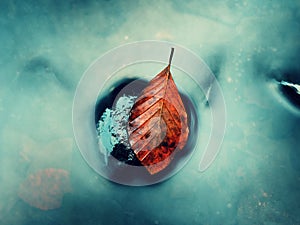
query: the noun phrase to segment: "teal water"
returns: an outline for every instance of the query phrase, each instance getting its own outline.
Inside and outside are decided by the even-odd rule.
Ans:
[[[155,2],[137,1],[13,1],[5,0],[0,2],[0,194],[0,225],[69,224],[98,225],[103,224],[204,224],[247,224],[251,225],[300,224],[300,165],[299,148],[300,132],[299,93],[295,90],[280,86],[281,80],[295,85],[300,83],[299,52],[299,28],[300,4],[295,1],[195,1],[159,1]],[[215,74],[223,91],[227,111],[226,132],[220,153],[209,169],[199,173],[198,166],[209,137],[209,129],[204,125],[211,112],[204,102],[199,102],[199,136],[197,140],[197,151],[186,165],[178,174],[159,184],[145,187],[133,187],[120,185],[106,180],[91,169],[82,157],[75,142],[72,127],[72,103],[76,87],[83,73],[94,60],[108,51],[122,44],[149,39],[175,42],[191,50],[205,61]],[[68,171],[70,189],[60,196],[61,203],[55,209],[43,210],[31,205],[20,196],[20,189],[28,177],[48,168],[56,168]],[[38,190],[28,187],[26,191],[28,198],[35,202],[47,201],[49,205],[51,200],[43,200]],[[52,186],[42,183],[43,191]]]

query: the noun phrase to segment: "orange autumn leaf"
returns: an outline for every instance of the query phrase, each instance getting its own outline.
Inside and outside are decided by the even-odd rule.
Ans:
[[[130,112],[130,114],[127,129],[129,137],[129,142],[139,161],[146,167],[150,174],[155,174],[161,171],[169,165],[172,160],[177,149],[182,150],[187,141],[189,131],[187,123],[187,114],[177,88],[170,71],[171,62],[174,49],[172,49],[168,66],[152,79],[136,100]]]

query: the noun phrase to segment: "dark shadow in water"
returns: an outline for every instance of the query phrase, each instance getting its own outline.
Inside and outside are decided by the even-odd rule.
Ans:
[[[298,93],[297,92],[296,88],[286,85],[280,85],[280,90],[285,97],[295,106],[300,110],[300,94]]]

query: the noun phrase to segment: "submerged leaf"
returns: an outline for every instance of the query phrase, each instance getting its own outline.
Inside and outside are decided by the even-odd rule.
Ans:
[[[46,169],[37,171],[36,173],[29,175],[25,181],[20,185],[19,193],[19,197],[32,206],[38,208],[42,210],[47,210],[59,208],[61,205],[64,194],[70,192],[71,190],[70,182],[69,177],[69,172],[62,169],[48,168]]]
[[[151,80],[148,85],[137,99],[131,110],[127,128],[131,147],[142,164],[146,167],[150,174],[154,174],[159,172],[168,166],[174,156],[175,149],[182,149],[185,145],[187,141],[189,132],[187,122],[187,114],[177,88],[172,77],[170,70],[170,64],[174,48],[172,50],[169,65]]]

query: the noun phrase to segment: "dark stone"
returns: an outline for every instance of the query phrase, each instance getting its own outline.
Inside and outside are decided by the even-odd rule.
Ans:
[[[125,163],[129,165],[138,166],[142,166],[140,162],[137,158],[135,154],[131,148],[129,149],[127,149],[125,145],[121,144],[116,144],[111,153],[111,155],[120,161]]]

